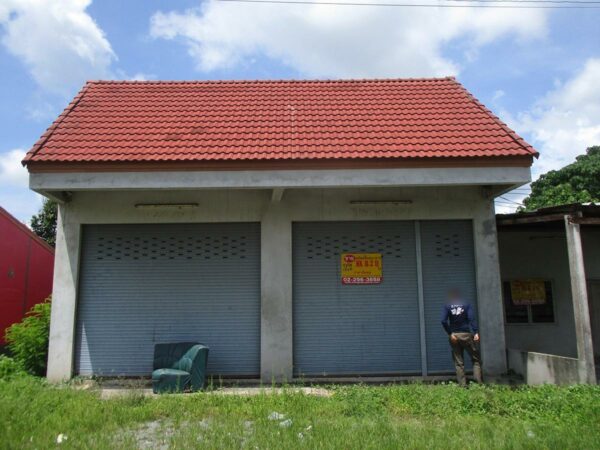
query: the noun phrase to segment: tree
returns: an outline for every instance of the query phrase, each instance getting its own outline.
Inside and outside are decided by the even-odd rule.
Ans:
[[[529,211],[545,207],[555,206],[564,204],[586,202],[600,202],[600,146],[593,146],[586,149],[586,154],[578,156],[575,162],[558,170],[549,171],[531,184],[532,193],[523,201],[524,207],[520,210]]]
[[[34,215],[31,220],[31,228],[35,233],[53,247],[56,246],[55,245],[57,214],[57,204],[53,200],[45,199],[41,208],[38,214]]]

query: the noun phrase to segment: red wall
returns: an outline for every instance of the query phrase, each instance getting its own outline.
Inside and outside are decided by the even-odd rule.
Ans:
[[[51,294],[52,288],[54,253],[52,249],[22,224],[0,207],[0,346],[5,344],[4,336],[6,328],[12,324],[21,320],[26,312],[35,304],[41,302]]]

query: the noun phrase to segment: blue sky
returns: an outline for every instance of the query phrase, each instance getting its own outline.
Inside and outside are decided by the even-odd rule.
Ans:
[[[600,10],[402,8],[249,4],[191,0],[179,1],[2,0],[0,10],[0,204],[24,222],[38,209],[42,199],[27,190],[27,174],[18,164],[23,155],[88,79],[219,79],[421,77],[454,75],[474,94],[543,154],[534,167],[534,175],[569,163],[588,146],[600,143]],[[511,209],[501,199],[498,210]],[[520,195],[511,195],[512,201],[520,201]]]

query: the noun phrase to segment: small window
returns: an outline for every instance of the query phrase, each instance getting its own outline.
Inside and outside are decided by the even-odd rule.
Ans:
[[[515,305],[512,300],[511,293],[511,282],[506,280],[503,284],[503,290],[504,304],[506,323],[512,324],[527,323],[554,323],[554,307],[553,300],[552,285],[550,281],[544,281],[546,293],[546,303],[537,305]]]

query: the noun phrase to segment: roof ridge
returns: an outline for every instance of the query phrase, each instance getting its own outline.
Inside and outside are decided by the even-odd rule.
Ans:
[[[520,136],[514,131],[507,126],[504,122],[482,103],[458,81],[454,78],[454,82],[478,108],[490,116],[513,141],[519,145],[525,150],[531,153],[536,159],[539,158],[539,152],[537,151]]]
[[[28,161],[33,157],[52,135],[55,130],[76,106],[81,100],[91,84],[91,82],[87,82],[78,93],[65,108],[61,114],[57,118],[46,130],[26,154],[22,161],[22,165],[25,166]]]
[[[259,83],[263,84],[272,83],[320,83],[369,82],[425,82],[423,81],[438,82],[455,80],[455,76],[448,76],[444,77],[398,78],[352,78],[324,79],[249,79],[209,80],[102,80],[100,79],[87,81],[86,85],[91,84],[127,84],[131,85],[140,84],[230,84],[236,84]]]

